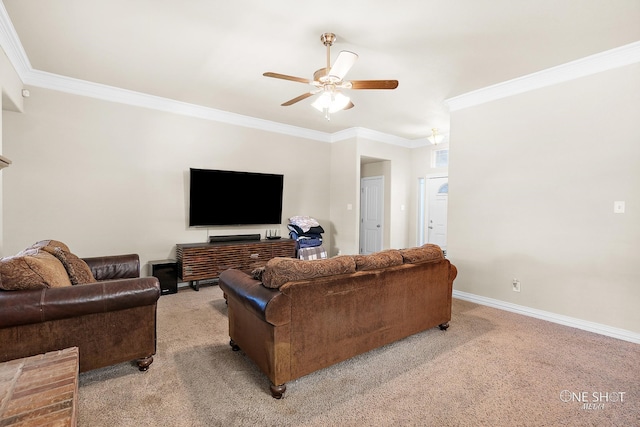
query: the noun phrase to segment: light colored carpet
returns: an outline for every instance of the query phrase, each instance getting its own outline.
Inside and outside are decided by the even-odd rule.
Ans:
[[[126,363],[81,374],[79,394],[79,426],[110,426],[350,426],[373,425],[470,426],[640,426],[640,346],[635,344],[455,299],[451,327],[445,333],[435,328],[288,383],[285,396],[281,401],[271,398],[268,380],[242,352],[232,352],[228,343],[226,307],[221,290],[215,286],[201,287],[199,293],[187,288],[174,295],[161,296],[158,309],[158,347],[154,362],[146,373],[141,373],[132,364]]]

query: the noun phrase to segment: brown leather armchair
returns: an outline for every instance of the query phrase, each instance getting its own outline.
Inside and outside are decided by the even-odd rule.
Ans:
[[[140,263],[138,254],[131,254],[83,259],[89,266],[97,282],[72,286],[10,291],[0,291],[0,362],[34,355],[75,346],[79,349],[80,357],[79,368],[81,372],[136,359],[139,370],[147,370],[156,352],[156,309],[160,291],[159,281],[154,277],[140,278]]]

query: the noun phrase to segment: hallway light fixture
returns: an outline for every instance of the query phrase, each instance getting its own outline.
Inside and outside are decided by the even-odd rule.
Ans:
[[[436,128],[432,128],[432,135],[426,138],[432,143],[430,144],[436,145],[440,143],[444,140],[444,135],[440,134],[438,134],[438,129]]]

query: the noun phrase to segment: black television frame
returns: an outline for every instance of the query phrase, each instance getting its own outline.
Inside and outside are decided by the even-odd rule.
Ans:
[[[284,175],[278,174],[226,170],[190,168],[189,177],[189,214],[188,223],[189,227],[235,226],[242,225],[270,225],[282,223],[282,206],[284,183]]]

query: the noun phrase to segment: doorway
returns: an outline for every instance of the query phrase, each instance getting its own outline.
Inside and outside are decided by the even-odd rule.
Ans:
[[[434,176],[427,179],[428,210],[427,227],[427,242],[435,244],[446,250],[447,240],[447,220],[448,198],[448,176]]]
[[[383,244],[384,216],[384,176],[371,177],[361,178],[360,213],[360,254],[370,254],[382,250]]]

